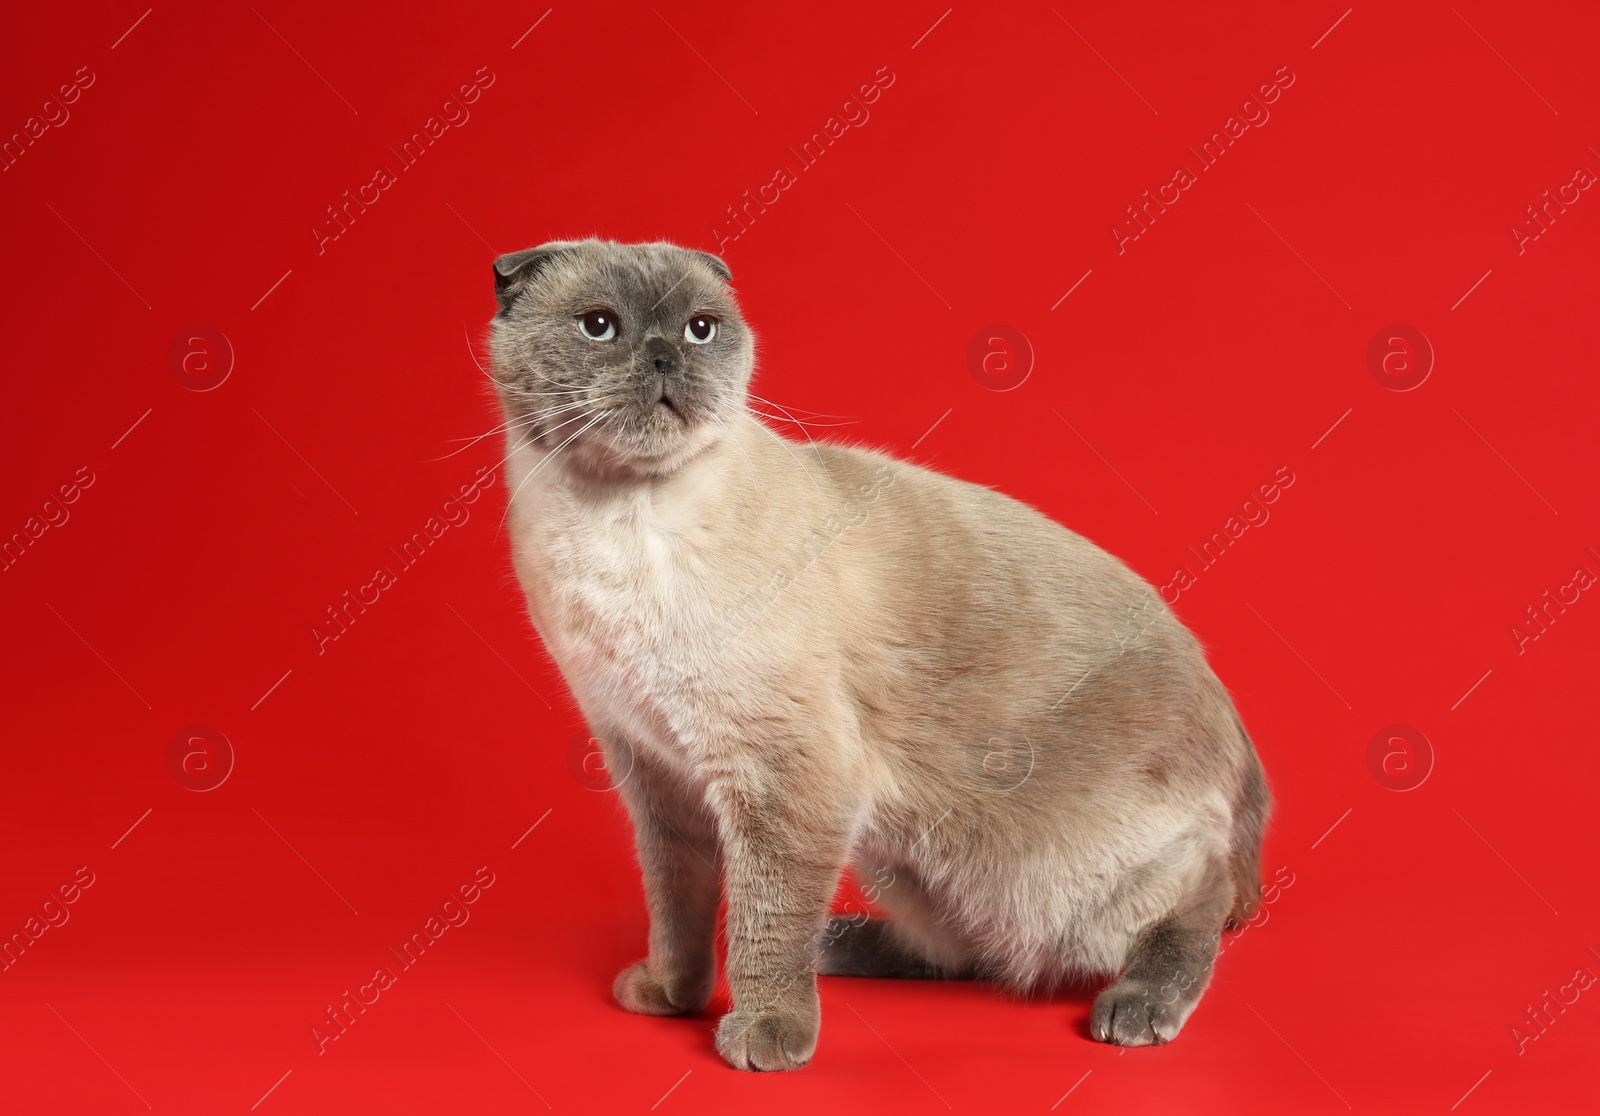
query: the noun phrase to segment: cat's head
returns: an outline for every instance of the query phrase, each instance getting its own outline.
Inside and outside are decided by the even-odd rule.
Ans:
[[[563,462],[595,472],[666,476],[723,436],[743,408],[753,363],[753,339],[729,287],[730,271],[718,256],[665,243],[625,244],[594,240],[554,242],[499,257],[493,266],[499,308],[491,327],[493,374],[508,418],[511,441],[528,439],[551,451],[560,446]]]

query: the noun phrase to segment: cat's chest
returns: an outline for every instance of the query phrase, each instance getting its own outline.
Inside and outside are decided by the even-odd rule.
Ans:
[[[653,657],[678,658],[665,653],[694,636],[695,621],[706,596],[705,576],[683,552],[680,543],[650,524],[633,520],[574,525],[553,533],[542,547],[543,559],[539,564],[548,577],[549,626],[553,635],[573,650],[582,649],[594,655],[645,660]]]
[[[519,563],[535,624],[587,715],[639,735],[676,738],[692,730],[698,701],[704,701],[709,639],[713,636],[718,605],[717,572],[680,518],[648,505],[622,503],[595,508],[554,505],[529,526],[519,550]]]

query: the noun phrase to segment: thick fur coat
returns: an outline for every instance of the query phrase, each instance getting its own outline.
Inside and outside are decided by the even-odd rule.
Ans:
[[[513,555],[533,621],[606,753],[633,820],[652,922],[649,957],[619,975],[615,994],[627,1009],[660,1015],[703,1008],[714,984],[714,922],[725,891],[732,1011],[718,1028],[717,1047],[736,1068],[793,1069],[811,1058],[820,1022],[814,974],[980,976],[1026,990],[1080,974],[1120,975],[1094,1006],[1094,1037],[1132,1045],[1170,1040],[1200,999],[1225,919],[1244,915],[1255,898],[1267,793],[1253,746],[1197,643],[1151,587],[1115,558],[1029,507],[995,492],[859,448],[791,443],[761,424],[746,406],[754,349],[719,259],[669,245],[549,244],[498,260],[492,367],[507,421]],[[887,920],[829,919],[828,905],[848,864],[873,887]]]

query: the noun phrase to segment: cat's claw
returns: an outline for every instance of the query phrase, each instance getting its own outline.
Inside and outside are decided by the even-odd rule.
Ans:
[[[1090,1035],[1096,1040],[1123,1046],[1163,1045],[1177,1035],[1184,1021],[1183,1004],[1165,1005],[1144,982],[1123,980],[1102,992],[1093,1005],[1090,1021]]]

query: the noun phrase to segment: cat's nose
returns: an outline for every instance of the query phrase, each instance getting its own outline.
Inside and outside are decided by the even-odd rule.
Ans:
[[[649,342],[648,355],[658,375],[665,376],[677,370],[681,364],[681,359],[675,348],[663,339],[655,338]]]

